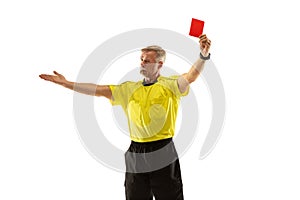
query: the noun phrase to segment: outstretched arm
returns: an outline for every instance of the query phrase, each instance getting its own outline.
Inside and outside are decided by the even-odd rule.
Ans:
[[[182,93],[186,91],[190,83],[194,82],[196,80],[203,69],[205,64],[205,60],[200,58],[193,64],[194,65],[190,68],[189,72],[182,75],[178,78],[178,86],[181,93]],[[209,40],[205,34],[199,37],[200,49],[201,54],[205,57],[209,56],[209,50],[211,45],[211,41]]]
[[[63,75],[55,71],[52,72],[56,75],[40,74],[39,77],[47,81],[50,81],[59,85],[63,86],[67,88],[75,91],[81,93],[94,96],[103,96],[109,99],[111,99],[112,95],[112,93],[108,85],[98,85],[90,83],[81,83],[71,82],[66,79]]]

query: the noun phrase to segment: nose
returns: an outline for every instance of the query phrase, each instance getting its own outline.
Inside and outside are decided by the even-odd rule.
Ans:
[[[144,67],[145,63],[145,61],[141,61],[140,65],[143,67]]]

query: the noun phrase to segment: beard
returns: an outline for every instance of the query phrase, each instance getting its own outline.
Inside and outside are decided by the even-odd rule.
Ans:
[[[152,68],[146,67],[144,67],[140,66],[140,74],[146,78],[153,78],[153,76],[155,76],[159,73],[159,69],[157,67],[153,66]]]
[[[147,77],[149,73],[147,72],[148,71],[143,68],[140,68],[140,74],[146,77]]]

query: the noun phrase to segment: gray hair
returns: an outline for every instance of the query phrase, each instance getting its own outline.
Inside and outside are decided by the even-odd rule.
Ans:
[[[164,62],[166,58],[166,51],[159,46],[155,45],[150,45],[152,46],[148,46],[140,50],[143,52],[153,51],[156,52],[156,61],[159,62],[157,61],[162,61]]]

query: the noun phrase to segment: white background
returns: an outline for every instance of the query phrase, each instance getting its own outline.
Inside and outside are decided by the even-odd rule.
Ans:
[[[208,200],[227,199],[235,200],[244,199],[299,199],[300,169],[299,155],[300,149],[300,140],[299,115],[300,111],[298,46],[300,45],[299,14],[296,1],[289,0],[281,1],[168,1],[34,1],[1,1],[0,6],[1,37],[0,42],[1,89],[0,172],[0,199],[117,199],[124,199],[123,174],[110,169],[97,162],[86,150],[80,142],[73,119],[73,92],[62,87],[41,80],[38,75],[42,73],[51,73],[54,69],[62,73],[70,80],[75,80],[83,62],[98,45],[117,34],[139,28],[164,28],[188,35],[191,17],[205,20],[205,32],[212,40],[212,57],[224,84],[226,96],[226,119],[221,138],[213,152],[203,160],[198,160],[202,135],[198,137],[190,149],[181,160],[185,199],[204,199]],[[183,72],[189,68],[184,67],[179,72]],[[99,104],[105,100],[97,99]],[[102,115],[111,115],[105,111]],[[106,100],[105,105],[110,105]]]

